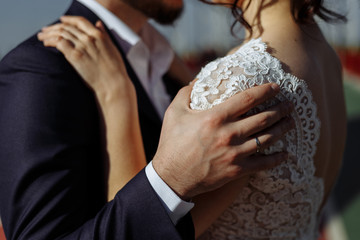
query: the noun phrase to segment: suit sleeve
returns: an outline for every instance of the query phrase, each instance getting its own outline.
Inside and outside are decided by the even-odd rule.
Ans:
[[[175,228],[156,194],[149,183],[143,170],[118,193],[113,201],[105,203],[105,171],[101,145],[100,122],[93,93],[89,90],[59,52],[53,49],[45,49],[33,37],[12,52],[0,63],[0,210],[7,239],[47,239],[157,239],[191,239],[193,228],[191,220],[187,215],[182,226]]]

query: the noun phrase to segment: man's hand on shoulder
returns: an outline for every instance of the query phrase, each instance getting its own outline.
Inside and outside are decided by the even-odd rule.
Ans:
[[[287,158],[287,153],[279,153],[271,155],[256,154],[259,147],[256,136],[261,144],[261,148],[265,148],[275,142],[294,126],[293,120],[287,117],[293,109],[292,104],[287,102],[282,103],[255,115],[247,117],[242,116],[252,108],[272,98],[279,93],[279,87],[275,84],[266,84],[239,93],[223,103],[205,111],[198,111],[189,109],[190,94],[192,86],[183,87],[178,94],[166,112],[158,149],[153,161],[154,169],[163,180],[184,200],[190,199],[196,195],[216,189],[228,182],[255,172],[276,166]]]

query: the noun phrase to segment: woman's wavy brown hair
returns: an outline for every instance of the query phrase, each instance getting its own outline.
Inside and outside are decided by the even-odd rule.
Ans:
[[[346,22],[347,18],[344,16],[329,9],[324,6],[323,0],[291,0],[291,8],[292,14],[296,22],[303,24],[311,23],[314,21],[313,18],[316,14],[320,18],[327,22]],[[232,3],[214,3],[209,0],[199,0],[205,3],[215,5],[223,5],[231,8],[231,11],[235,19],[234,23],[231,25],[231,30],[234,35],[234,28],[238,22],[248,30],[252,36],[252,28],[248,22],[244,19],[243,14],[245,10],[249,7],[251,0],[249,0],[248,4],[243,8],[245,9],[241,9],[237,6],[239,1],[240,0],[236,0]]]

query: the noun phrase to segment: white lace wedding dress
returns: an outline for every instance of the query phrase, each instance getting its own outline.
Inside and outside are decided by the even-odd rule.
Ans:
[[[216,60],[205,66],[199,74],[191,95],[191,108],[199,110],[208,109],[224,101],[239,92],[255,86],[270,82],[274,82],[280,85],[282,91],[275,99],[257,107],[246,114],[253,114],[286,99],[292,101],[295,105],[295,111],[292,115],[296,123],[296,128],[288,133],[274,145],[264,150],[265,155],[286,149],[289,154],[289,159],[279,166],[271,170],[261,172],[251,177],[248,186],[243,188],[235,201],[220,217],[201,238],[201,240],[209,239],[220,240],[233,240],[237,239],[246,240],[263,239],[300,240],[316,240],[318,235],[318,213],[324,194],[324,185],[322,179],[314,177],[315,167],[313,161],[320,132],[320,122],[317,116],[317,108],[313,100],[312,95],[305,82],[290,74],[283,71],[280,61],[266,51],[266,44],[260,39],[253,39],[248,42],[238,49],[235,53]]]

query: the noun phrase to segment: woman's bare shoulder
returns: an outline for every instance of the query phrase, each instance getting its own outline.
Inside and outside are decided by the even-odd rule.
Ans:
[[[234,47],[229,51],[228,52],[226,55],[230,55],[235,53],[241,46],[242,45],[236,45],[238,46]]]
[[[335,74],[341,74],[341,63],[337,55],[333,49],[325,39],[318,40],[316,39],[305,40],[289,39],[268,39],[264,40],[268,47],[267,50],[271,55],[279,60],[282,64],[283,70],[296,76],[301,79],[308,81],[315,77],[324,76],[324,71],[331,71]]]

